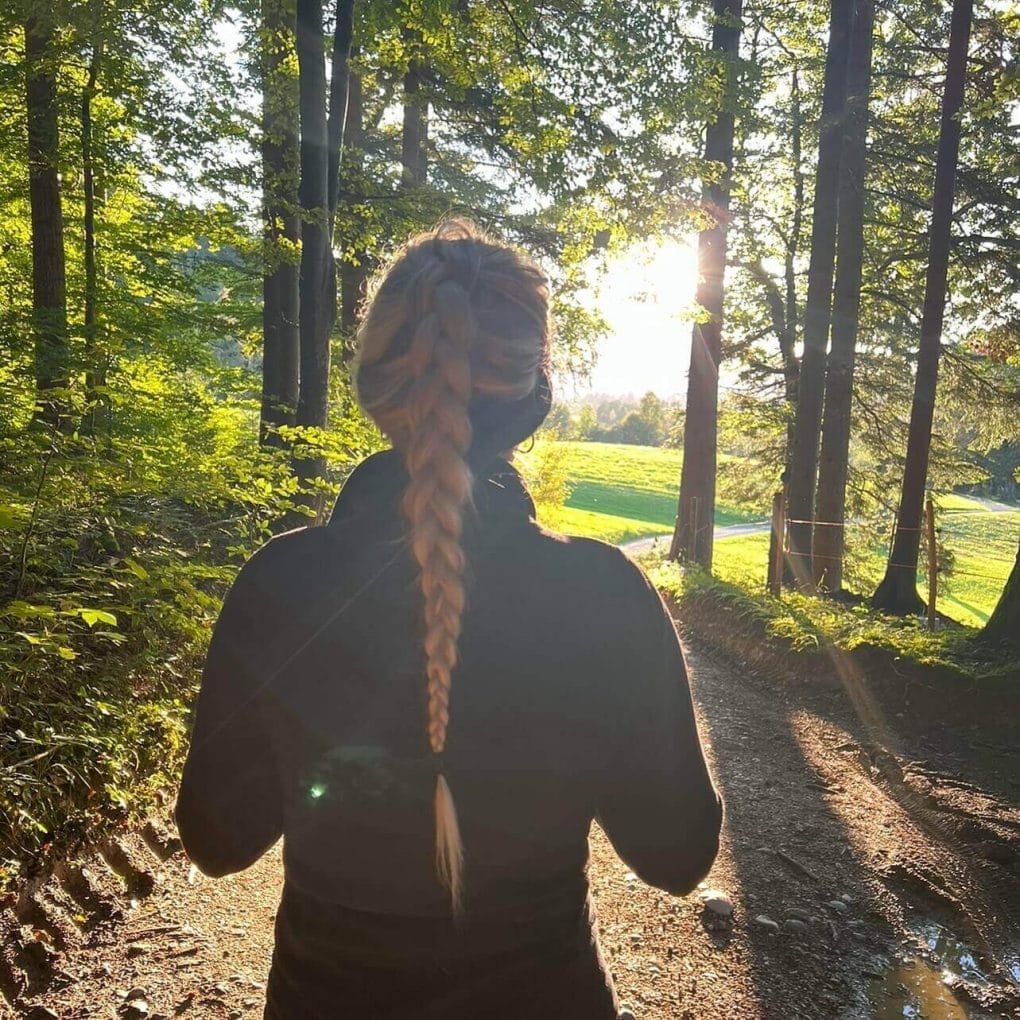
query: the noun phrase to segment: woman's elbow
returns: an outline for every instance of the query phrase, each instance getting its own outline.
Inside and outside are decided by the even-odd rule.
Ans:
[[[716,796],[714,802],[696,820],[688,818],[684,830],[675,843],[666,846],[646,860],[642,869],[635,868],[636,874],[645,882],[676,896],[687,896],[707,877],[718,855],[723,817],[722,801]]]

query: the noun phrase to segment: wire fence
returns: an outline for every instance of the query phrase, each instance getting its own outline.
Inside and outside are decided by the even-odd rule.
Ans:
[[[809,590],[819,585],[833,589],[841,588],[844,565],[850,560],[848,533],[857,528],[862,536],[853,554],[866,556],[870,567],[899,568],[914,573],[918,583],[927,582],[928,620],[935,626],[938,599],[952,597],[951,582],[958,578],[990,588],[1004,586],[1013,568],[1020,512],[1008,506],[989,508],[958,507],[939,509],[932,493],[928,495],[919,527],[903,527],[895,519],[888,531],[874,520],[832,521],[786,517],[787,492],[783,490],[774,495],[767,583],[769,591],[778,596],[784,581]],[[916,543],[897,543],[897,536],[907,533],[917,536]],[[987,520],[989,526],[979,530],[974,526]],[[905,554],[906,558],[892,559],[893,554]],[[835,537],[825,528],[839,531]]]

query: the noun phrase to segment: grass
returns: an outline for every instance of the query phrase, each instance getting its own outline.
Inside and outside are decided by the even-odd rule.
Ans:
[[[679,602],[689,618],[700,618],[706,631],[716,630],[726,647],[732,647],[735,639],[751,642],[755,648],[763,641],[777,650],[811,657],[822,651],[852,668],[851,660],[837,655],[876,652],[892,663],[911,663],[969,681],[1014,681],[1019,663],[983,649],[972,641],[973,631],[962,628],[944,628],[932,633],[918,617],[890,617],[872,612],[864,605],[851,606],[787,592],[779,600],[759,592],[749,592],[744,586],[693,570],[685,572],[675,564],[661,561],[646,564],[654,584]]]
[[[557,442],[557,464],[566,476],[569,494],[563,507],[542,507],[540,519],[555,530],[617,543],[672,534],[676,510],[676,494],[682,455],[678,450],[617,444]],[[939,612],[969,626],[982,626],[994,608],[1015,558],[1017,534],[1020,529],[1020,508],[1010,513],[991,512],[980,501],[953,492],[938,497],[940,544],[951,555],[947,570],[940,576]],[[764,590],[769,536],[765,533],[716,538],[713,568],[717,576],[754,594]],[[883,575],[887,550],[884,544],[854,545],[855,532],[851,529],[847,536],[855,559],[854,588],[870,593]],[[765,519],[743,510],[721,504],[716,508],[715,525],[722,526]],[[928,587],[919,574],[919,590],[925,599]]]
[[[554,529],[616,543],[647,537],[672,533],[677,509],[677,488],[681,464],[680,450],[628,445],[579,442],[560,442],[557,446],[570,491],[563,507],[546,511],[542,520]],[[744,510],[722,504],[716,506],[715,521],[716,526],[750,522],[757,518]]]

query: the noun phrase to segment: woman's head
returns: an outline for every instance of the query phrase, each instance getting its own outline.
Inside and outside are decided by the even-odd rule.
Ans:
[[[409,241],[379,279],[360,330],[356,385],[362,406],[403,455],[409,477],[402,507],[409,523],[411,548],[419,567],[424,606],[424,642],[428,705],[427,732],[431,750],[438,755],[445,745],[449,719],[449,695],[464,605],[462,521],[474,484],[468,458],[474,441],[482,447],[499,439],[500,406],[511,409],[544,384],[549,345],[547,280],[536,265],[513,249],[488,239],[469,223],[454,220]],[[458,906],[461,846],[449,791],[440,776],[436,802],[438,870]],[[508,446],[525,437],[510,425]],[[524,425],[535,429],[540,419]]]

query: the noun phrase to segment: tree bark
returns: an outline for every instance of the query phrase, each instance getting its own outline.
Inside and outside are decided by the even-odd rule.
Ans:
[[[302,237],[298,193],[299,162],[297,129],[298,89],[291,62],[295,45],[296,23],[292,0],[262,0],[263,67],[262,144],[264,260],[263,283],[263,365],[260,443],[271,448],[284,446],[278,428],[295,424],[299,393],[299,275],[298,252]]]
[[[66,281],[61,187],[59,177],[59,136],[56,73],[57,58],[53,28],[41,17],[32,14],[25,24],[26,97],[32,244],[34,356],[37,397],[36,418],[54,427],[70,427],[66,392],[70,384],[70,360],[67,331]]]
[[[829,35],[826,60],[814,197],[807,297],[804,314],[802,353],[789,473],[789,563],[795,585],[809,590],[812,584],[811,552],[819,437],[822,409],[826,351],[829,337],[836,231],[836,213],[845,97],[848,44],[854,0],[831,0]]]
[[[335,108],[327,113],[324,38],[321,0],[297,0],[297,47],[299,71],[299,100],[301,135],[299,200],[302,209],[303,233],[299,287],[300,293],[300,378],[297,425],[307,428],[326,429],[328,422],[328,410],[331,336],[336,316],[337,284],[331,234],[335,208],[330,206],[330,169],[340,157],[331,155],[329,123],[333,123],[337,144],[342,144],[342,129],[336,133],[336,123],[343,124],[344,115]],[[334,38],[333,67],[349,74],[350,32],[354,0],[337,0],[337,32]],[[320,453],[295,455],[295,472],[304,483],[325,476],[325,459]],[[347,83],[332,82],[330,102],[347,104]],[[317,517],[321,515],[322,501],[319,496],[309,498]],[[345,45],[344,53],[336,50]]]
[[[847,81],[846,119],[842,147],[841,170],[837,215],[837,255],[831,329],[831,343],[826,376],[815,518],[823,523],[816,526],[813,541],[813,563],[815,584],[834,593],[842,589],[842,573],[845,544],[845,505],[851,425],[851,407],[864,251],[864,224],[867,132],[874,22],[874,0],[859,0],[851,37]]]
[[[428,102],[421,90],[424,73],[424,66],[416,55],[411,57],[404,79],[404,92],[401,142],[402,184],[408,190],[424,186],[427,179]],[[418,37],[409,31],[404,33],[405,43],[414,46]]]
[[[102,37],[97,33],[97,39],[93,44],[87,77],[81,100],[81,151],[83,182],[83,250],[84,270],[83,317],[86,399],[84,430],[92,436],[95,432],[97,411],[100,405],[107,403],[101,391],[105,384],[105,364],[98,343],[98,264],[96,230],[96,187],[93,142],[92,104],[96,91],[100,63],[102,59]]]
[[[1016,651],[1020,651],[1020,546],[1018,546],[1017,556],[998,603],[979,635],[979,639],[983,644],[1006,645]]]
[[[796,352],[796,342],[799,318],[795,272],[801,237],[805,199],[804,176],[802,168],[802,112],[798,72],[794,67],[791,79],[791,154],[793,166],[794,201],[791,229],[785,246],[784,266],[786,310],[784,335],[780,340],[784,374],[784,394],[790,416],[787,426],[787,445],[785,459],[785,476],[788,477],[793,445],[794,415],[797,402],[800,371],[800,364]]]
[[[344,147],[351,86],[351,76],[350,61],[352,49],[354,0],[338,0],[336,11],[336,21],[332,54],[328,121],[327,125],[329,186],[328,201],[330,212],[330,236],[332,240],[335,217],[340,191],[341,155]]]
[[[927,476],[946,296],[956,173],[960,141],[960,113],[964,95],[973,5],[973,0],[954,0],[936,163],[927,270],[917,366],[897,527],[884,578],[872,598],[876,608],[900,615],[920,611],[923,607],[916,590],[916,578],[921,520]]]
[[[719,179],[703,187],[703,204],[715,223],[699,234],[699,279],[696,298],[708,319],[693,326],[684,433],[684,442],[677,519],[670,550],[670,559],[687,558],[710,571],[712,565],[717,451],[718,379],[724,304],[724,281],[727,252],[727,233],[733,156],[736,68],[741,30],[742,0],[715,0],[712,49],[723,62],[726,85],[719,113],[706,132],[705,159],[723,166]]]
[[[354,207],[358,204],[362,185],[363,155],[361,148],[363,141],[363,95],[360,75],[352,73],[350,77],[347,116],[344,134],[344,145],[340,199],[347,207],[347,215],[354,219]],[[355,351],[355,338],[368,275],[368,253],[360,246],[351,257],[342,259],[340,265],[340,327],[343,340],[342,356],[348,361],[353,358]]]

